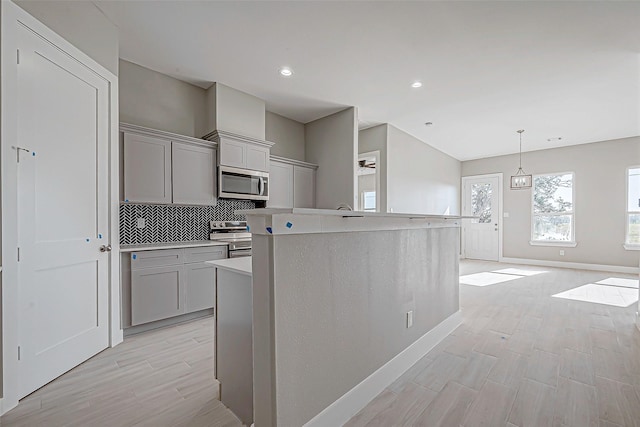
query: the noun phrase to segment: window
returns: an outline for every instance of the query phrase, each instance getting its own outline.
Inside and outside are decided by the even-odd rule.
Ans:
[[[629,249],[640,249],[640,167],[634,167],[627,170],[628,181],[627,190],[627,220],[625,248]]]
[[[575,246],[575,240],[573,198],[573,186],[574,176],[572,172],[534,176],[532,194],[532,244],[554,244]]]
[[[364,212],[365,211],[371,211],[375,212],[376,210],[376,192],[374,191],[366,191],[362,193],[363,204],[362,202]]]

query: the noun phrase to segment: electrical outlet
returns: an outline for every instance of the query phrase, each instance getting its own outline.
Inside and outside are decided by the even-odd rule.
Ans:
[[[406,314],[406,326],[407,328],[411,328],[413,325],[413,311],[408,311]]]
[[[145,228],[146,226],[146,222],[145,218],[138,218],[137,221],[137,228],[140,229]]]
[[[560,256],[564,256],[565,255],[565,251],[564,250],[560,250],[559,253]]]

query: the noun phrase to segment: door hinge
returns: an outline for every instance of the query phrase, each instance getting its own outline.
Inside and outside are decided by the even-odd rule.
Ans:
[[[21,360],[21,348],[22,347],[18,346],[17,351],[18,360]]]
[[[17,51],[17,64],[20,64],[20,52],[18,48]]]
[[[18,246],[17,251],[17,261],[20,262],[20,249]]]

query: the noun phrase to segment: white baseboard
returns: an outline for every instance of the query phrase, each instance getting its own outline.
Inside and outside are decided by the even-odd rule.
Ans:
[[[462,314],[458,311],[447,318],[361,382],[305,424],[304,427],[314,427],[341,426],[356,414],[389,385],[405,372],[462,323]]]
[[[607,265],[583,263],[569,262],[531,259],[515,258],[503,257],[499,262],[518,264],[541,266],[564,268],[576,269],[622,273],[637,274],[640,272],[640,268],[636,267],[632,267]]]
[[[9,402],[6,397],[4,398],[0,398],[0,416],[1,416],[18,406],[18,402],[17,400],[13,402]]]

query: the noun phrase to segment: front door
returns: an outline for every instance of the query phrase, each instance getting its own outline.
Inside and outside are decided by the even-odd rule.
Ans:
[[[471,259],[499,261],[499,243],[500,191],[500,176],[496,175],[463,178],[463,215],[476,217],[478,218],[463,221],[463,239],[464,257]]]
[[[108,254],[99,249],[108,243],[108,177],[109,83],[80,62],[24,26],[20,26],[18,38],[17,93],[18,138],[15,151],[18,164],[18,228],[19,362],[19,398],[23,397],[107,347],[109,337]]]

